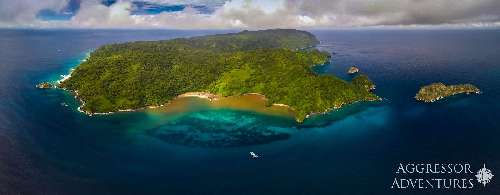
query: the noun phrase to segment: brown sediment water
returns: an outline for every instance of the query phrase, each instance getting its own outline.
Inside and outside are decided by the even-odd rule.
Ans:
[[[244,110],[256,112],[264,114],[271,115],[289,117],[294,118],[294,112],[289,107],[273,105],[269,106],[268,107],[266,98],[262,95],[258,94],[246,94],[242,95],[225,97],[219,97],[212,100],[206,98],[192,97],[194,96],[179,97],[174,99],[167,105],[160,107],[148,109],[148,111],[153,112],[159,113],[174,114],[183,112],[196,111],[206,109],[219,109],[228,108],[238,110]]]

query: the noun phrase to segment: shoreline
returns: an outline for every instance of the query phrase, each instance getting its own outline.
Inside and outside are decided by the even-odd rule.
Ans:
[[[447,98],[459,95],[467,95],[474,94],[478,95],[482,94],[482,91],[478,91],[474,92],[464,92],[456,93],[446,96],[439,96],[435,98],[431,99],[430,100],[421,98],[415,97],[415,99],[417,102],[432,103],[442,100],[447,99]]]
[[[305,119],[307,119],[313,116],[317,115],[321,115],[329,113],[329,112],[337,110],[349,105],[351,105],[362,102],[370,102],[383,101],[383,99],[377,96],[378,98],[370,100],[360,100],[349,103],[343,103],[340,105],[335,106],[331,108],[329,108],[322,112],[314,112],[310,113],[305,116]]]
[[[256,93],[247,93],[240,95],[223,97],[219,95],[207,92],[187,92],[179,95],[174,98],[166,103],[158,105],[151,105],[143,107],[132,109],[127,109],[119,110],[111,112],[99,113],[91,113],[87,111],[81,110],[85,103],[82,99],[78,97],[78,92],[76,92],[62,88],[59,88],[69,92],[73,93],[74,97],[80,102],[80,106],[76,110],[88,116],[101,115],[108,115],[117,113],[128,112],[135,112],[166,107],[167,107],[174,101],[185,98],[197,98],[207,100],[212,104],[224,100],[228,101],[228,98],[235,98],[247,96],[256,96],[262,98],[263,101],[268,101],[264,94]],[[382,101],[382,98],[378,97],[378,98],[370,100],[361,100],[355,101],[351,103],[343,103],[327,109],[322,112],[312,112],[306,115],[305,119],[307,119],[317,115],[322,115],[342,108],[346,106],[361,102],[369,102]],[[301,121],[296,118],[295,114],[295,110],[290,106],[285,104],[279,103],[273,103],[270,107],[275,107],[287,109],[289,111],[293,114],[293,117],[297,123],[303,123],[304,120]],[[266,113],[265,111],[260,111],[259,109],[247,108],[240,108],[240,109]],[[225,107],[238,109],[238,106],[225,105],[220,106]],[[287,114],[279,114],[285,116]]]
[[[63,88],[55,87],[72,93],[74,98],[80,102],[80,106],[77,107],[77,111],[89,116],[98,115],[108,115],[116,113],[125,112],[133,112],[145,110],[150,109],[154,109],[163,107],[167,107],[169,105],[174,101],[178,99],[187,98],[198,98],[207,100],[210,102],[215,102],[223,99],[224,98],[234,98],[239,96],[230,96],[224,97],[211,93],[207,92],[187,92],[179,95],[175,97],[166,103],[158,105],[150,105],[143,107],[132,109],[127,109],[119,110],[111,112],[99,113],[100,112],[93,113],[83,110],[82,108],[86,103],[78,95],[78,91],[73,91]],[[245,93],[247,94],[238,95],[241,96],[254,95],[263,98],[266,102],[267,100],[264,95],[257,93]],[[288,109],[293,110],[289,105],[283,104],[272,104],[272,106],[283,107]],[[232,106],[227,106],[230,107]]]
[[[64,81],[68,79],[72,76],[72,74],[79,65],[84,62],[88,60],[89,59],[91,54],[94,49],[91,49],[91,50],[85,53],[85,57],[83,59],[79,60],[79,63],[70,68],[68,74],[61,74],[60,77],[62,78],[55,81],[51,81],[55,84],[56,88],[58,88],[57,85]]]
[[[180,98],[191,97],[195,97],[203,99],[208,99],[210,101],[216,101],[220,99],[221,97],[218,95],[207,92],[187,92],[182,94],[181,94],[175,97],[174,99]]]

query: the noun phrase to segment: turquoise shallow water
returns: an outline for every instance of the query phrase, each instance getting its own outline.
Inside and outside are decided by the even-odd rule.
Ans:
[[[408,31],[373,30],[363,31],[314,31],[321,41],[321,48],[335,53],[330,64],[316,69],[323,74],[334,74],[345,79],[351,79],[345,72],[349,66],[356,65],[377,84],[376,93],[386,100],[375,103],[358,103],[330,113],[313,117],[299,125],[291,118],[264,115],[248,111],[225,109],[214,109],[192,103],[193,110],[185,113],[169,114],[146,112],[119,113],[106,116],[86,116],[74,110],[79,104],[68,93],[60,90],[37,90],[32,86],[41,81],[58,79],[82,59],[88,51],[103,44],[136,40],[154,40],[217,33],[222,31],[117,31],[95,30],[0,30],[0,121],[0,189],[3,194],[15,193],[32,194],[302,194],[398,194],[403,192],[389,188],[395,176],[393,171],[399,162],[470,162],[476,171],[484,163],[494,171],[500,170],[499,141],[500,119],[500,57],[497,52],[500,44],[499,30]],[[482,89],[483,94],[476,96],[457,96],[430,105],[418,103],[412,99],[420,86],[435,81],[454,83],[470,82]],[[411,193],[435,193],[498,194],[500,189],[497,181],[486,187],[460,191],[439,190],[433,191],[404,191]],[[251,159],[248,154],[252,151],[260,155],[260,159]]]

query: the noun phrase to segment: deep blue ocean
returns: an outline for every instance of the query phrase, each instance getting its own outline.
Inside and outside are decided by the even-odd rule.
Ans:
[[[34,85],[43,81],[56,80],[80,63],[90,51],[104,44],[140,40],[157,40],[227,32],[223,31],[124,30],[0,30],[0,194],[429,194],[500,194],[500,86],[500,30],[319,30],[311,31],[322,41],[318,48],[334,53],[329,64],[314,69],[321,74],[333,74],[347,80],[352,78],[345,73],[350,65],[355,65],[372,79],[377,86],[375,93],[385,99],[380,103],[358,103],[327,114],[313,117],[299,125],[291,118],[264,115],[249,111],[226,109],[199,109],[179,114],[167,114],[146,112],[120,113],[107,116],[86,116],[76,111],[77,103],[69,93],[59,90],[37,90]],[[473,189],[391,189],[399,163],[418,163],[470,163],[474,172],[485,165],[496,175],[486,187],[474,181]],[[479,87],[483,93],[479,95],[459,95],[431,104],[417,103],[413,98],[420,86],[440,81],[448,84],[471,83]],[[249,152],[260,154],[259,159],[251,159]]]

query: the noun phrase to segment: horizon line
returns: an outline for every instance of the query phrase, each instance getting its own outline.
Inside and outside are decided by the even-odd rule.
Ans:
[[[0,30],[118,30],[116,31],[125,30],[168,30],[187,31],[210,30],[216,31],[239,30],[250,30],[254,31],[257,30],[280,29],[286,29],[309,30],[500,30],[500,26],[443,26],[440,25],[436,26],[365,26],[343,27],[281,27],[243,28],[166,28],[160,27],[156,28],[152,27],[25,27],[1,27],[0,25]]]

